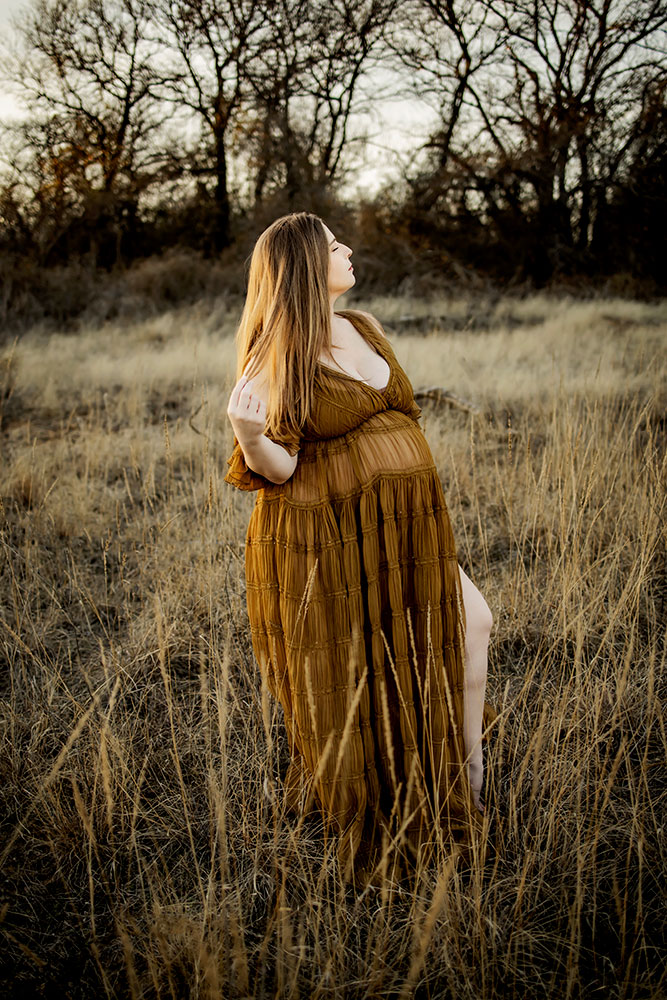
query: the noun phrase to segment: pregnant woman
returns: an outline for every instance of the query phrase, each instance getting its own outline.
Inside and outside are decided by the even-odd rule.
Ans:
[[[459,566],[442,488],[410,384],[378,322],[366,312],[333,310],[337,298],[355,284],[350,248],[341,243],[317,216],[303,212],[279,218],[259,237],[252,256],[246,302],[237,334],[238,368],[227,411],[235,436],[226,482],[258,493],[247,530],[245,556],[247,601],[254,653],[268,688],[284,709],[290,755],[284,786],[287,806],[300,814],[317,808],[338,837],[338,858],[345,881],[360,877],[384,851],[413,865],[428,859],[436,842],[461,856],[482,828],[482,735],[497,713],[484,700],[491,615],[483,597]]]

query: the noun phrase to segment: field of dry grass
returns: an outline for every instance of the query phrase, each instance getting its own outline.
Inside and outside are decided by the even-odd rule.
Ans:
[[[209,304],[129,327],[104,327],[69,336],[30,332],[0,354],[2,462],[0,473],[0,738],[1,992],[4,997],[111,998],[334,997],[505,998],[656,998],[667,995],[664,913],[667,732],[664,723],[666,586],[667,304],[534,298],[522,300],[409,302],[385,299],[359,303],[383,320],[415,389],[436,382],[480,406],[478,416],[425,403],[422,419],[445,489],[463,564],[487,598],[495,617],[487,696],[501,714],[487,758],[489,848],[466,870],[424,869],[411,886],[388,883],[356,894],[340,886],[331,843],[315,823],[299,823],[263,792],[277,783],[288,753],[280,709],[262,687],[249,642],[244,593],[243,538],[254,498],[222,483],[232,438],[224,413],[233,376],[233,312]],[[430,315],[450,317],[437,330],[429,331]]]

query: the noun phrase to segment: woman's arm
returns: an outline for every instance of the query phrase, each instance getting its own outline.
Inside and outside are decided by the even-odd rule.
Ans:
[[[243,374],[231,392],[227,413],[248,466],[254,472],[277,484],[283,483],[292,476],[297,464],[298,454],[292,457],[285,448],[267,438],[263,432],[266,420],[266,402],[262,391],[266,385],[258,376],[252,379]]]
[[[242,442],[236,434],[242,449],[248,466],[253,471],[277,484],[281,484],[291,477],[295,470],[298,459],[298,454],[292,457],[282,445],[272,441],[263,434],[253,441],[249,442]]]

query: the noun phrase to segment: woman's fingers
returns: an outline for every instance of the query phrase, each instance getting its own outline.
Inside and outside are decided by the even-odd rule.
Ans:
[[[247,376],[242,376],[233,388],[230,398],[228,412],[235,412],[245,406],[247,409],[249,394],[247,388],[251,381]]]
[[[239,404],[241,395],[244,389],[251,380],[246,376],[242,376],[233,388],[230,399],[230,405],[236,408]]]
[[[238,405],[241,410],[248,410],[255,413],[259,412],[263,404],[261,397],[257,394],[251,382],[246,382],[239,395],[239,401]]]
[[[260,395],[256,394],[255,383],[246,376],[242,376],[232,391],[227,411],[230,418],[240,421],[248,421],[253,424],[264,424],[266,415],[266,405]]]

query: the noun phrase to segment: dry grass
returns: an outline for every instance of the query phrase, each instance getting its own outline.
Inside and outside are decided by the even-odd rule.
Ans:
[[[478,303],[444,300],[427,308],[459,318],[458,333],[405,333],[393,343],[415,387],[437,382],[482,405],[484,417],[424,407],[425,429],[444,483],[463,563],[486,595],[496,618],[487,696],[501,711],[496,737],[488,752],[491,850],[465,870],[423,869],[410,887],[392,882],[355,894],[340,885],[332,849],[317,823],[299,823],[270,800],[287,753],[281,710],[262,687],[249,644],[243,581],[243,534],[254,499],[222,483],[231,442],[224,411],[232,381],[234,316],[191,309],[130,328],[91,330],[74,338],[33,332],[5,351],[0,367],[2,421],[0,629],[2,741],[1,745],[3,997],[260,997],[659,998],[667,993],[663,924],[665,771],[665,562],[666,306],[621,302],[583,303],[537,298],[489,305],[485,331]],[[383,319],[429,311],[423,304],[379,300],[364,304]],[[465,316],[475,314],[475,330],[465,332]]]

